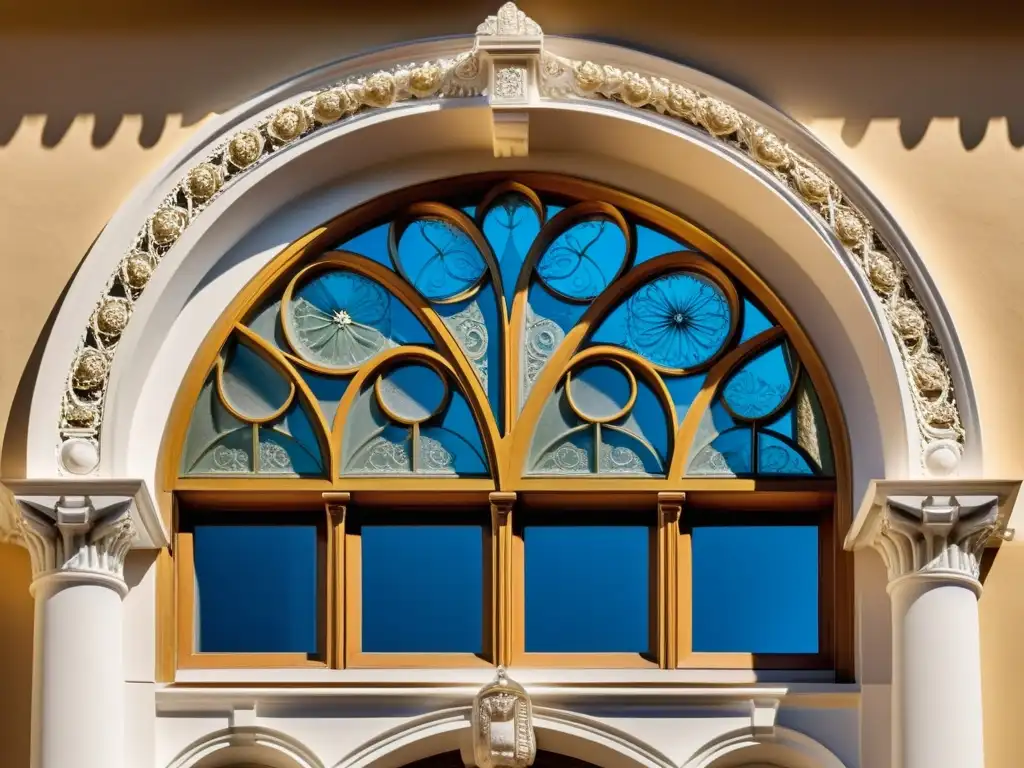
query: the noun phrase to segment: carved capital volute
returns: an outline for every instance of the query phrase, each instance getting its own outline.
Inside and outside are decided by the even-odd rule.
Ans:
[[[129,591],[123,577],[125,559],[132,548],[160,548],[168,544],[166,528],[156,511],[143,482],[96,479],[68,480],[24,480],[4,481],[4,485],[13,492],[19,514],[18,525],[22,541],[29,551],[33,570],[33,593],[44,582],[89,583],[110,587],[123,596]]]
[[[475,698],[472,713],[473,757],[476,768],[527,768],[534,763],[536,755],[536,743],[533,725],[531,700],[524,688],[509,677],[503,667],[499,666],[496,678],[481,689]]]
[[[873,548],[880,554],[887,568],[890,589],[907,579],[941,580],[966,585],[980,593],[980,564],[985,547],[1012,537],[1013,532],[1007,529],[1007,520],[1019,483],[1003,483],[991,481],[957,481],[953,483],[897,483],[875,484],[876,495],[869,509],[863,509],[847,539],[847,549]]]

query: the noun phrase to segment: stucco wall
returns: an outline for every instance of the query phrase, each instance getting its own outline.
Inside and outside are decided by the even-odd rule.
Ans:
[[[545,1],[535,8],[522,4],[549,32],[609,38],[687,62],[742,86],[805,123],[868,183],[915,243],[946,302],[966,350],[981,413],[988,476],[1024,475],[1024,403],[1017,377],[1024,366],[1024,344],[1021,340],[1024,225],[1024,168],[1017,145],[1024,143],[1024,108],[1015,74],[1024,71],[1024,47],[1017,21],[987,14],[982,3],[964,20],[934,9],[921,18],[908,11],[898,19],[864,4],[823,17],[820,4],[790,4],[769,16],[763,4],[743,1],[717,9],[680,4]],[[5,429],[2,475],[18,475],[21,465],[20,430],[32,384],[33,353],[65,285],[116,206],[142,177],[187,138],[197,122],[298,71],[358,50],[395,41],[470,31],[497,3],[391,4],[358,12],[340,3],[271,3],[180,4],[173,9],[125,2],[81,12],[64,1],[0,11],[0,66],[7,75],[0,86],[0,435]],[[988,573],[982,605],[987,764],[996,768],[1015,767],[1014,692],[1024,685],[1024,671],[1015,644],[1024,613],[1015,585],[1024,575],[1023,543],[1004,546]],[[4,765],[26,765],[31,624],[27,556],[0,546],[4,635],[14,638],[0,668],[5,712],[1,743],[19,748]]]

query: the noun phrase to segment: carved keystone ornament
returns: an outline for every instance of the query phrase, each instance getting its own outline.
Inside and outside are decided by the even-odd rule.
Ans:
[[[504,667],[498,667],[496,678],[481,689],[475,698],[472,714],[472,729],[474,744],[474,760],[477,768],[526,768],[532,764],[536,756],[536,743],[533,729],[531,701],[525,689],[519,684],[507,676]]]

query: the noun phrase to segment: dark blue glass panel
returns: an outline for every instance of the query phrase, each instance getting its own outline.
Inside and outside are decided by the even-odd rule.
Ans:
[[[369,230],[351,239],[340,246],[338,250],[348,251],[365,257],[393,269],[388,247],[389,224],[384,224]]]
[[[369,653],[482,653],[484,585],[483,527],[468,525],[363,525],[361,531],[362,588],[362,651]]]
[[[818,649],[818,529],[812,526],[731,526],[727,527],[696,527],[692,531],[693,633],[693,650],[699,652],[788,653],[816,653]]]
[[[813,475],[814,471],[809,463],[796,447],[780,436],[776,436],[762,430],[758,435],[758,472],[765,474],[788,475]]]
[[[486,476],[488,472],[488,463],[480,432],[468,403],[462,393],[454,392],[448,407],[438,423],[432,423],[421,428],[421,436],[438,441],[451,458],[450,466],[458,476]]]
[[[397,258],[408,281],[425,297],[431,300],[441,300],[453,297],[474,286],[486,271],[486,262],[468,235],[459,228],[444,220],[424,218],[412,222],[403,232],[399,239]]]
[[[351,380],[351,376],[328,376],[316,373],[307,369],[300,368],[299,373],[308,385],[320,407],[329,427],[332,426],[341,400]]]
[[[650,530],[644,526],[567,526],[527,525],[524,529],[525,565],[526,652],[575,653],[626,652],[647,653],[650,649],[649,620],[650,599]]]
[[[672,398],[676,411],[678,421],[680,425],[689,408],[702,388],[706,378],[704,374],[688,376],[662,376]]]
[[[489,242],[500,267],[507,307],[511,309],[517,282],[522,265],[530,248],[540,229],[541,224],[538,215],[525,196],[518,194],[509,194],[500,197],[483,218],[482,230]]]
[[[636,225],[635,232],[637,246],[634,262],[634,266],[662,255],[692,249],[688,246],[662,233],[642,225]]]
[[[793,357],[783,343],[771,348],[745,363],[727,382],[723,391],[723,399],[736,415],[744,419],[759,419],[767,417],[780,407],[789,393],[793,384]]]
[[[317,532],[315,526],[239,526],[197,525],[194,532],[194,563],[196,583],[196,646],[199,652],[220,653],[316,653],[319,618],[317,572]]]
[[[610,220],[597,218],[574,224],[554,240],[537,262],[536,273],[546,286],[561,295],[576,300],[583,301],[595,298],[616,278],[622,269],[627,256],[627,245],[625,236],[618,226]]]
[[[743,299],[743,321],[739,343],[742,343],[764,331],[774,326],[774,323],[755,305],[748,299]]]

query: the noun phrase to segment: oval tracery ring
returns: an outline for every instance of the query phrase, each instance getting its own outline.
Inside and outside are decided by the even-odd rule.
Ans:
[[[407,363],[399,363],[378,375],[374,383],[374,393],[378,405],[389,418],[398,423],[411,426],[424,422],[443,411],[450,398],[451,394],[447,379],[444,374],[428,362],[419,361]]]
[[[570,370],[566,375],[565,392],[568,403],[573,412],[584,421],[592,423],[609,423],[621,419],[631,411],[637,398],[637,386],[634,374],[624,363],[613,359],[602,359],[578,368],[575,374]]]
[[[455,303],[469,298],[475,294],[484,282],[490,270],[490,261],[486,253],[489,246],[472,220],[461,211],[439,203],[418,203],[411,206],[391,223],[388,242],[391,261],[399,275],[431,302],[442,304]]]

